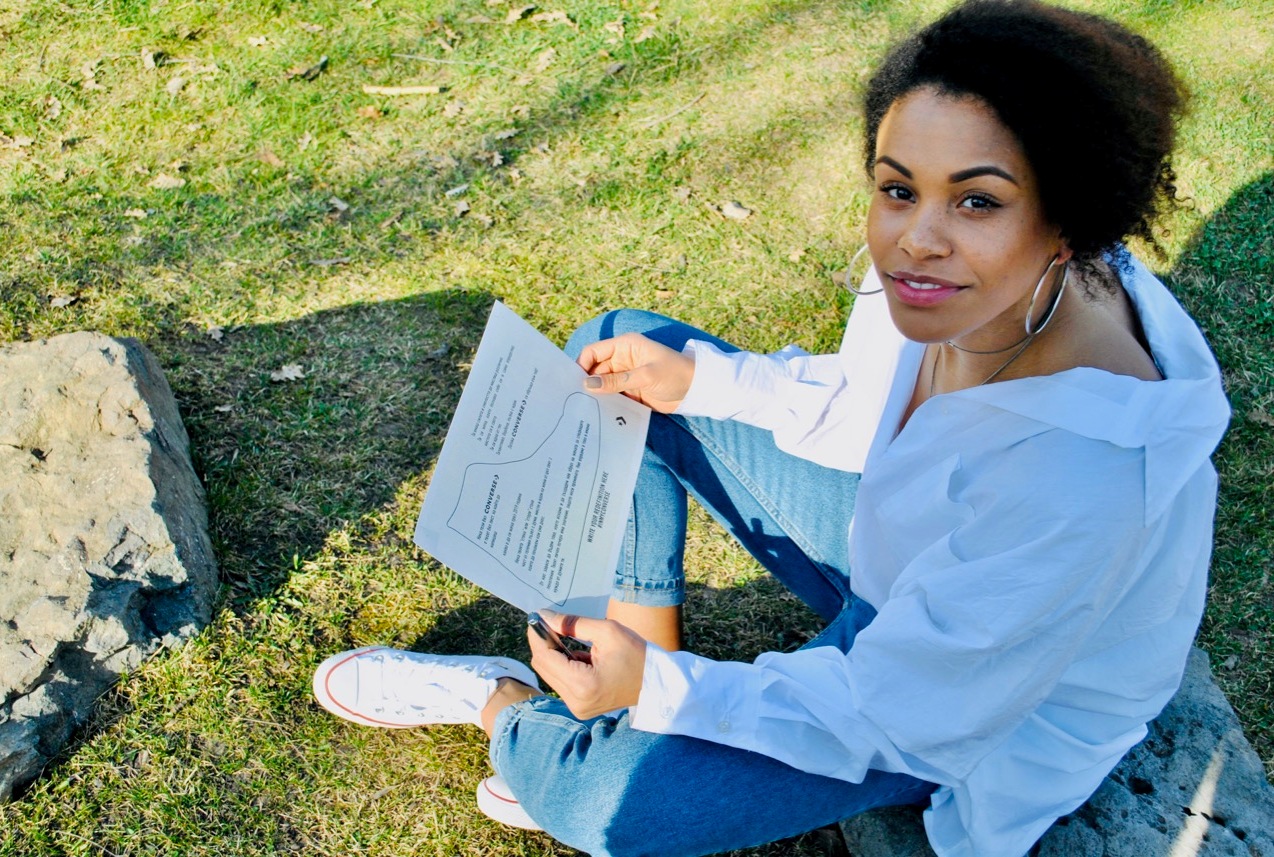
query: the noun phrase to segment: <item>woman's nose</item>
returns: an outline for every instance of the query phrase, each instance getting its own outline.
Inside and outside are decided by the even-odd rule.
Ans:
[[[918,205],[913,210],[898,239],[898,247],[913,258],[920,259],[946,256],[950,251],[950,245],[945,226],[945,212],[930,206]]]

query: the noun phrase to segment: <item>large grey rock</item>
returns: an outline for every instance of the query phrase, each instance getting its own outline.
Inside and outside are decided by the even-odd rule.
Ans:
[[[1042,857],[1274,857],[1274,789],[1266,779],[1262,762],[1245,738],[1236,715],[1212,677],[1205,652],[1193,649],[1181,689],[1150,728],[1147,738],[1127,755],[1084,806],[1055,823],[1031,853]],[[852,857],[931,857],[918,809],[889,809],[858,816],[841,824]]]
[[[0,346],[0,801],[38,774],[91,712],[92,703],[124,671],[132,669],[160,647],[181,643],[209,620],[217,582],[202,489],[189,460],[189,442],[170,389],[153,356],[137,341],[84,332],[33,342]]]

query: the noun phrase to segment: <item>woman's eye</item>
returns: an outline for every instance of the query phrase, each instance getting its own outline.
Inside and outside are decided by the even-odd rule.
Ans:
[[[999,203],[990,197],[979,194],[970,194],[961,201],[960,205],[976,211],[984,211],[993,209],[999,207]]]
[[[886,195],[894,199],[902,201],[910,201],[914,199],[914,195],[909,188],[902,185],[894,184],[886,184],[881,186],[880,190]]]

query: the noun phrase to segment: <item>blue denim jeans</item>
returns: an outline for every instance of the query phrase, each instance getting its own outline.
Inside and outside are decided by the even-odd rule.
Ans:
[[[505,709],[496,720],[489,758],[529,814],[557,839],[596,857],[701,855],[761,844],[805,832],[877,807],[926,801],[935,785],[908,776],[875,771],[856,784],[806,773],[762,755],[690,737],[647,733],[632,728],[627,714],[579,721],[556,698],[540,697]],[[859,475],[825,468],[778,450],[768,432],[733,422],[655,414],[652,418],[627,534],[616,573],[615,598],[652,607],[680,604],[684,597],[683,555],[689,494],[694,496],[744,547],[829,624],[808,646],[834,646],[847,652],[859,630],[874,618],[874,608],[852,595],[848,585],[847,532]],[[678,350],[691,338],[735,349],[684,324],[650,313],[624,310],[606,314],[578,330],[566,347],[573,357],[586,343],[635,330]]]

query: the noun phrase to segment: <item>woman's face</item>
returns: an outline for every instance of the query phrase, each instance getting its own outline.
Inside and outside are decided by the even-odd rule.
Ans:
[[[1020,340],[1032,292],[1053,257],[1062,253],[1059,263],[1069,257],[1058,229],[1045,220],[1033,170],[1017,140],[985,103],[975,98],[944,96],[929,88],[911,92],[892,105],[879,127],[873,193],[868,218],[868,243],[896,326],[910,340],[929,343],[954,340],[969,349],[999,349]],[[1036,309],[1037,319],[1052,292],[1047,285]]]

